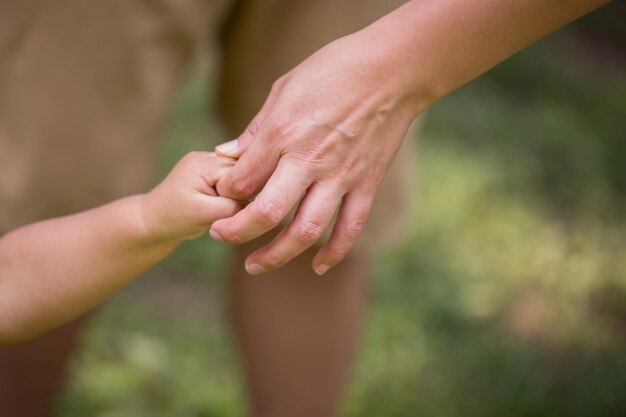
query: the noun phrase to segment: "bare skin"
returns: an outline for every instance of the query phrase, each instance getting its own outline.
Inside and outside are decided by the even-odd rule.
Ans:
[[[219,194],[239,199],[249,199],[258,194],[254,202],[233,217],[215,222],[211,230],[213,239],[239,244],[249,241],[278,226],[291,210],[297,206],[296,216],[273,241],[248,256],[245,267],[250,274],[258,274],[279,268],[316,243],[331,224],[335,211],[339,213],[330,238],[312,260],[312,268],[321,275],[342,260],[352,247],[367,218],[377,187],[392,161],[411,122],[429,105],[550,32],[607,3],[607,0],[515,0],[503,2],[498,0],[412,0],[360,31],[335,41],[319,50],[277,81],[262,108],[246,130],[238,139],[216,148],[218,153],[241,158],[235,167],[218,186]]]
[[[0,346],[5,346],[26,340],[69,321],[93,308],[105,299],[169,255],[181,241],[196,238],[203,234],[216,219],[232,215],[241,208],[240,202],[217,196],[213,187],[233,164],[233,160],[210,153],[191,153],[181,160],[164,181],[149,193],[125,198],[95,209],[69,216],[40,222],[15,230],[0,238]]]

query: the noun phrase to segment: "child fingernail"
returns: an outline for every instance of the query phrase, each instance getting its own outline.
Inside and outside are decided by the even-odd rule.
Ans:
[[[221,144],[216,147],[216,151],[225,155],[236,155],[236,152],[238,148],[238,140],[236,139],[225,143]]]
[[[262,273],[265,272],[265,268],[258,264],[253,263],[251,264],[246,264],[246,268],[247,272],[251,275],[257,275]]]
[[[217,241],[223,242],[223,238],[222,237],[218,232],[213,229],[212,228],[209,232],[211,238]]]
[[[329,265],[321,264],[323,265],[319,265],[315,270],[315,271],[318,275],[322,275],[326,273],[330,268],[330,266]]]

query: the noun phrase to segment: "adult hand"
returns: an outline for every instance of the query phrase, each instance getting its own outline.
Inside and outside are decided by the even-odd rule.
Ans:
[[[328,227],[339,209],[331,236],[313,259],[313,269],[321,275],[345,257],[360,233],[368,215],[377,187],[394,157],[412,121],[419,114],[420,104],[395,70],[396,63],[383,53],[372,50],[368,32],[362,31],[331,43],[311,56],[275,83],[263,107],[244,132],[237,139],[215,148],[218,154],[240,158],[233,169],[216,185],[219,195],[244,200],[257,196],[247,207],[233,217],[216,221],[212,226],[211,235],[214,239],[239,244],[249,241],[274,228],[298,205],[295,217],[271,243],[250,255],[246,261],[248,273],[257,274],[278,268],[317,242]]]
[[[504,2],[497,0],[444,0],[433,2],[416,0],[408,2],[363,30],[327,45],[276,82],[263,108],[237,142],[217,149],[225,154],[242,158],[217,186],[218,192],[232,198],[251,198],[267,183],[254,202],[233,217],[215,222],[212,229],[212,237],[235,243],[246,242],[275,227],[303,196],[293,221],[267,246],[250,255],[246,262],[248,272],[258,273],[279,267],[316,242],[332,220],[333,212],[340,206],[337,220],[330,238],[313,260],[313,268],[321,274],[345,256],[365,222],[375,191],[414,117],[430,103],[469,81],[547,33],[605,4],[608,0],[580,0],[565,8],[561,0],[519,0]]]

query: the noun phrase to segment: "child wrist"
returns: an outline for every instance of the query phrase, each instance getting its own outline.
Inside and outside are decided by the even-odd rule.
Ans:
[[[137,242],[143,245],[176,245],[180,243],[181,239],[174,238],[167,233],[163,229],[155,226],[161,222],[157,222],[148,201],[148,194],[141,194],[136,196],[135,201],[135,207],[137,231]]]

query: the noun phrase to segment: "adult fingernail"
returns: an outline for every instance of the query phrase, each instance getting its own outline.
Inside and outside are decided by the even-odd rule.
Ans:
[[[258,264],[253,263],[251,264],[246,264],[246,268],[247,272],[251,275],[257,275],[262,273],[266,271],[266,269],[265,268]]]
[[[223,242],[224,240],[220,234],[216,231],[213,229],[212,228],[209,232],[211,238],[217,241]]]
[[[321,264],[323,265],[319,265],[315,270],[315,271],[318,275],[322,275],[326,273],[330,268],[330,266],[329,265]]]
[[[239,140],[235,139],[228,142],[221,144],[216,147],[216,151],[217,151],[222,154],[230,156],[233,156],[237,154],[236,152],[238,148],[238,141]]]

